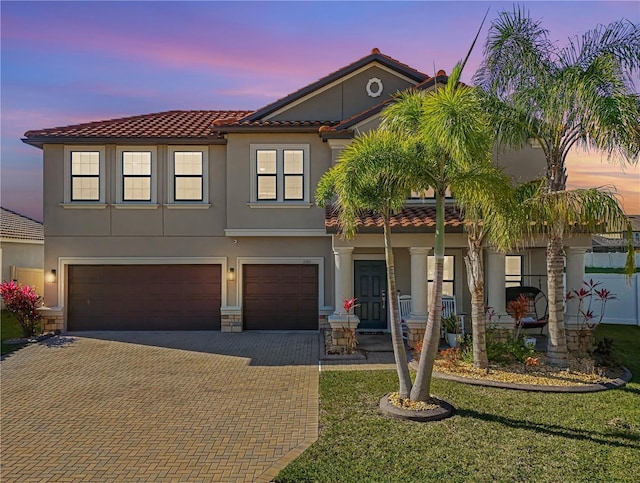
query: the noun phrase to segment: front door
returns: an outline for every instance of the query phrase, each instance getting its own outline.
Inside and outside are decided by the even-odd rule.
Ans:
[[[375,331],[387,329],[387,290],[386,265],[384,260],[356,260],[354,263],[354,281],[355,279],[354,295],[357,299],[359,306],[355,310],[356,315],[361,319],[357,329]]]

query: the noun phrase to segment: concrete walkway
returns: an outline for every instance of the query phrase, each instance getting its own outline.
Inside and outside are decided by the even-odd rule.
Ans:
[[[318,438],[318,337],[316,333],[258,333],[224,334],[216,332],[108,332],[61,336],[20,350],[1,361],[2,482],[51,481],[179,481],[202,482],[270,481],[279,471]]]

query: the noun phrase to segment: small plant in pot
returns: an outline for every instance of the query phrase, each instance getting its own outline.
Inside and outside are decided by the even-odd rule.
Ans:
[[[447,317],[443,317],[441,320],[442,326],[446,335],[446,341],[450,347],[456,347],[458,342],[457,340],[459,329],[458,319],[456,315],[453,314]]]

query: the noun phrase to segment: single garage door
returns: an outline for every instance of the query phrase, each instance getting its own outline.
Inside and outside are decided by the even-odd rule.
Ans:
[[[220,330],[221,283],[221,265],[76,265],[68,268],[68,328],[75,331],[86,330]]]
[[[318,330],[318,266],[314,264],[286,265],[243,265],[243,313],[245,330]]]

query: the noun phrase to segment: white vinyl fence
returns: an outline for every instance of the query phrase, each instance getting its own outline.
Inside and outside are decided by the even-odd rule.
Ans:
[[[624,274],[602,273],[585,273],[585,281],[592,280],[603,283],[598,287],[608,289],[611,293],[616,295],[617,299],[608,301],[603,323],[615,324],[636,325],[640,326],[640,273],[635,273],[629,281]],[[592,269],[603,268],[623,268],[626,260],[626,253],[586,253],[585,258],[585,266]],[[636,253],[635,258],[636,267],[640,266],[640,254]]]
[[[602,268],[623,268],[626,260],[626,253],[618,252],[614,252],[610,253],[586,253],[584,256],[584,261],[585,267]],[[640,267],[640,253],[635,253],[635,263],[636,267]]]
[[[598,288],[606,288],[616,295],[616,300],[608,300],[605,311],[605,315],[602,322],[612,324],[640,325],[640,274],[634,274],[628,282],[623,274],[590,273],[585,275],[585,281],[592,279],[597,282],[603,282]]]

